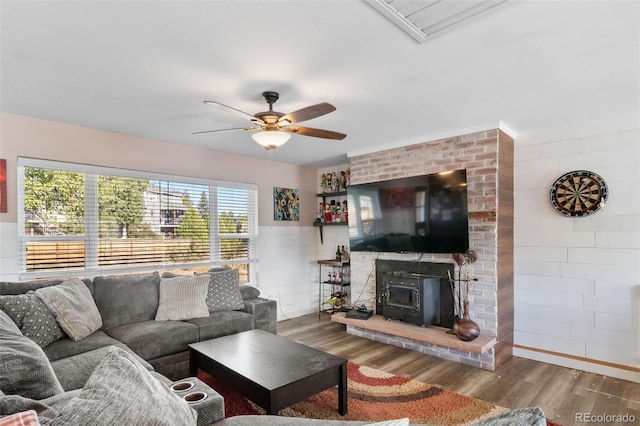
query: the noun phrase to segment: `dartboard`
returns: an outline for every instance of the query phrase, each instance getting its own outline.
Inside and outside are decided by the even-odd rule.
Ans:
[[[603,206],[607,196],[607,186],[603,178],[597,174],[593,172],[582,170],[577,170],[565,174],[557,179],[550,189],[550,201],[554,208],[563,215],[577,217],[587,216],[596,212]]]

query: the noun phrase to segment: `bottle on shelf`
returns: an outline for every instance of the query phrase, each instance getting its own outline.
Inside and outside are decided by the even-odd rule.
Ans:
[[[343,244],[341,247],[341,261],[344,262],[348,262],[350,258],[348,253]]]
[[[335,260],[340,261],[342,260],[342,256],[340,248],[340,244],[339,246],[338,244],[337,249],[335,256]]]

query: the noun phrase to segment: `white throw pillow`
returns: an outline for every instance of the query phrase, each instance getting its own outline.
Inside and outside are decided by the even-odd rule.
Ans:
[[[210,316],[206,302],[209,280],[209,276],[204,275],[202,276],[189,276],[169,278],[161,278],[159,293],[159,304],[155,319],[156,321],[167,320],[186,320]]]
[[[44,302],[55,317],[62,330],[74,341],[80,340],[90,335],[102,327],[102,320],[101,315],[89,290],[85,284],[79,279],[71,279],[60,284],[48,287],[40,288],[35,291],[36,295]]]

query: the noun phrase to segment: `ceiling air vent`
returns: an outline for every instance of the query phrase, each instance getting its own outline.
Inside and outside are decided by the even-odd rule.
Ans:
[[[419,42],[422,43],[431,35],[504,3],[509,0],[364,0],[370,5]]]

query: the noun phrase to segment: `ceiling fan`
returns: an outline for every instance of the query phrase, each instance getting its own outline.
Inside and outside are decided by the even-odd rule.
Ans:
[[[334,106],[325,102],[306,107],[287,114],[279,112],[273,110],[273,105],[279,98],[279,93],[272,91],[266,91],[261,94],[269,106],[269,110],[252,115],[237,109],[215,101],[204,101],[205,104],[213,106],[251,121],[252,125],[248,127],[243,127],[213,130],[194,132],[193,134],[199,134],[240,130],[251,131],[260,131],[251,135],[254,140],[269,150],[275,149],[288,141],[291,133],[306,136],[328,139],[341,140],[345,138],[346,134],[327,130],[298,126],[294,124],[322,116],[336,110]]]

